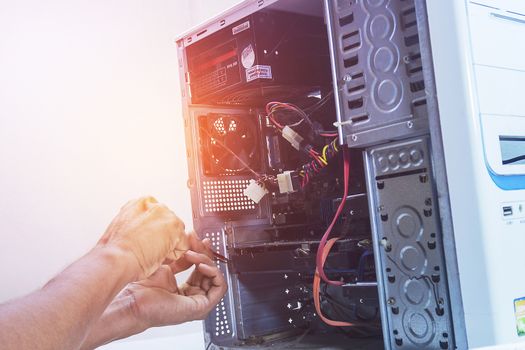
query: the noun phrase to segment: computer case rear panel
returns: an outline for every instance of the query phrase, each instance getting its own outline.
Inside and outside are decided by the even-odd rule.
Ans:
[[[256,0],[244,2],[178,39],[188,164],[194,228],[201,237],[210,239],[215,250],[229,261],[216,263],[228,280],[228,292],[204,322],[206,344],[209,349],[249,348],[404,349],[454,349],[462,346],[461,331],[452,316],[462,305],[448,287],[457,282],[448,266],[454,262],[454,252],[444,256],[442,224],[449,214],[446,202],[441,201],[443,167],[437,138],[431,134],[428,125],[439,116],[433,107],[433,79],[424,2],[411,0],[370,1],[360,0]],[[329,284],[314,276],[319,267],[318,249],[328,254],[323,269]],[[322,317],[347,323],[326,323]],[[332,248],[326,248],[326,235]]]

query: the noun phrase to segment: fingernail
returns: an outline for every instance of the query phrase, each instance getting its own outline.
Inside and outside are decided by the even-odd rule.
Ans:
[[[196,254],[194,251],[188,250],[185,252],[185,255],[195,256]]]

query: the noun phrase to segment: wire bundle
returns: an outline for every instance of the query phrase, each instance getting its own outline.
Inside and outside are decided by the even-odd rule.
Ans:
[[[326,324],[337,327],[354,326],[357,324],[348,322],[331,320],[324,316],[321,309],[320,295],[321,293],[320,288],[321,280],[329,284],[339,286],[343,285],[343,281],[333,281],[328,279],[324,271],[324,265],[332,247],[337,242],[338,238],[328,239],[333,228],[342,212],[345,205],[349,190],[349,183],[350,163],[347,149],[343,147],[343,159],[344,163],[343,168],[344,193],[342,199],[330,224],[321,238],[316,258],[316,269],[313,281],[313,295],[315,308],[318,315]],[[271,102],[266,105],[266,112],[271,123],[281,132],[287,126],[291,128],[298,126],[305,122],[314,130],[313,125],[307,113],[296,106],[292,104],[279,102]],[[308,145],[302,149],[313,159],[299,169],[299,174],[302,178],[302,187],[306,186],[311,178],[313,177],[328,165],[330,159],[334,158],[339,151],[336,138],[328,144],[324,146],[321,153],[317,152],[314,148]],[[284,123],[282,119],[278,119],[277,115],[282,118],[284,116],[293,116],[297,119],[288,124]],[[326,131],[322,131],[317,134],[323,137],[334,137],[338,135],[334,132]],[[324,104],[328,99],[326,97],[319,102],[320,105]],[[314,105],[314,110],[319,107]]]
[[[271,122],[281,131],[285,126],[293,127],[298,126],[305,121],[313,128],[313,124],[308,115],[300,108],[293,104],[273,101],[274,102],[269,102],[266,106],[266,112]],[[290,124],[285,124],[277,120],[277,114],[298,117],[299,120]]]
[[[327,240],[345,205],[348,194],[349,188],[348,184],[350,167],[347,149],[343,149],[344,169],[344,193],[335,215],[320,241],[316,259],[316,270],[313,282],[313,292],[315,308],[320,318],[329,325],[341,327],[342,326],[354,326],[355,324],[347,322],[331,320],[323,316],[320,304],[320,285],[321,279],[327,283],[333,285],[340,286],[344,285],[342,281],[333,281],[328,279],[324,271],[324,265],[329,253],[331,249],[338,239],[339,238],[334,238]]]
[[[320,154],[312,148],[307,151],[312,159],[309,163],[303,165],[300,170],[299,173],[302,178],[302,187],[306,186],[311,178],[315,176],[321,170],[327,166],[330,159],[334,158],[339,151],[339,147],[337,145],[337,139],[334,139],[333,141],[323,147],[321,154]]]

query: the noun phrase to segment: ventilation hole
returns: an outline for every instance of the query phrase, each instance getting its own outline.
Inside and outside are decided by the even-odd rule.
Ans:
[[[353,93],[364,90],[365,89],[365,85],[364,84],[360,84],[362,85],[358,85],[350,88],[348,90],[349,93]]]
[[[358,36],[359,32],[360,31],[355,31],[351,32],[342,36],[343,40],[349,39],[350,38],[354,36]]]
[[[362,116],[358,116],[351,119],[353,124],[356,124],[364,122],[369,120],[369,116],[367,115],[360,115]]]
[[[343,61],[344,65],[345,68],[349,68],[355,66],[359,63],[358,57],[359,56],[355,55]]]
[[[423,100],[414,101],[413,104],[414,107],[418,107],[421,106],[426,105],[427,102],[426,99],[421,99]]]
[[[416,66],[416,67],[409,69],[409,73],[412,74],[417,73],[422,71],[422,66]]]
[[[391,283],[395,283],[396,277],[393,275],[388,275],[388,281]]]
[[[415,61],[416,60],[421,59],[421,55],[418,51],[418,53],[411,54],[408,56],[411,61]]]
[[[411,15],[409,14],[415,13],[415,7],[412,7],[408,9],[403,11],[402,14],[404,16]]]
[[[417,21],[410,21],[412,22],[405,23],[405,24],[404,28],[407,29],[416,25],[417,25]]]
[[[349,109],[358,109],[363,107],[364,103],[364,101],[362,97],[360,97],[360,98],[349,101],[348,100],[348,105]],[[354,120],[353,118],[352,120]]]
[[[346,51],[352,50],[361,46],[360,36],[359,35],[359,31],[353,31],[353,32],[343,35],[342,40],[343,46],[343,50]]]
[[[366,87],[363,74],[364,73],[360,72],[353,75],[351,81],[347,83],[348,89],[348,93],[351,94],[359,92],[364,90]]]
[[[224,19],[220,21],[219,24],[220,26],[224,26],[226,23],[226,22]]]
[[[204,30],[196,34],[197,38],[198,37],[206,33],[207,31],[207,29],[204,29]]]
[[[418,81],[415,82],[411,83],[410,84],[410,90],[413,92],[417,92],[423,90],[424,90],[425,86],[424,81],[422,80]]]
[[[354,17],[353,13],[348,14],[350,15],[344,16],[339,18],[339,23],[341,27],[345,26],[353,22],[354,21]]]
[[[405,44],[408,48],[409,47],[419,43],[419,38],[418,34],[415,34],[404,38]]]
[[[440,281],[440,275],[438,274],[432,274],[431,278],[434,283],[439,283]]]

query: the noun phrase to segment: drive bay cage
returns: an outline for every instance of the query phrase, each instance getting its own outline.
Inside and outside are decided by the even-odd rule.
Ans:
[[[228,281],[229,291],[205,321],[206,349],[253,348],[416,349],[461,349],[465,338],[455,315],[461,313],[461,300],[456,290],[455,251],[444,247],[452,237],[427,22],[424,0],[248,0],[178,39],[186,141],[194,227],[200,236],[210,238],[216,251],[228,258],[228,262],[216,262]]]

